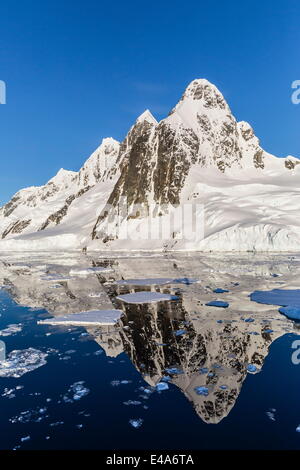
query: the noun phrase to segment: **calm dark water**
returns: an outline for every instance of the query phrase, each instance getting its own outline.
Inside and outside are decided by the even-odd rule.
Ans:
[[[0,289],[0,330],[12,324],[21,324],[21,331],[0,338],[5,343],[7,358],[11,351],[32,348],[48,355],[45,364],[18,377],[0,377],[0,449],[270,449],[300,449],[300,432],[295,431],[300,422],[300,366],[292,363],[292,343],[299,338],[297,326],[277,313],[278,309],[254,304],[252,312],[245,303],[253,285],[261,288],[262,277],[268,284],[278,282],[264,270],[250,279],[248,270],[245,278],[240,274],[220,273],[219,267],[200,284],[156,287],[157,291],[176,293],[179,297],[178,301],[144,305],[124,304],[116,299],[117,295],[134,289],[116,287],[112,278],[97,277],[97,282],[116,308],[123,308],[125,315],[117,327],[93,328],[38,325],[37,320],[56,313],[55,309],[68,297],[71,312],[78,293],[82,301],[87,302],[85,295],[95,280],[88,278],[80,280],[77,294],[74,285],[52,288],[35,283],[36,275],[19,267],[2,274],[2,279],[11,289]],[[208,310],[204,302],[217,298],[206,285],[231,288],[226,299],[233,308]],[[80,382],[84,396],[74,399],[71,387]],[[166,261],[166,269],[160,268],[159,277],[175,268],[173,259]],[[155,385],[168,375],[168,390],[158,391]],[[197,395],[194,388],[206,385],[210,391],[207,396]],[[148,261],[147,275],[153,276],[156,261]],[[256,364],[259,373],[247,374],[248,363]],[[284,270],[280,283],[290,281],[291,273]],[[135,429],[130,423],[131,419],[142,420],[141,426]],[[274,260],[267,260],[263,263],[274,270]],[[144,264],[136,269],[138,279],[145,268]],[[193,272],[193,277],[203,278],[203,272]],[[165,371],[177,366],[179,374]],[[120,278],[120,261],[114,275]],[[296,276],[298,268],[296,264],[291,276]],[[176,336],[176,331],[184,329],[184,334]],[[178,273],[189,275],[192,269]],[[35,304],[43,302],[45,307],[40,308]],[[281,259],[275,270],[280,272]],[[27,306],[21,306],[26,296]],[[128,274],[132,279],[133,267]],[[203,373],[198,372],[202,368],[208,369]],[[144,286],[133,290],[146,290]],[[275,333],[263,333],[271,329]],[[184,261],[178,259],[176,266]],[[127,401],[139,402],[134,405]],[[244,321],[250,317],[253,321]]]

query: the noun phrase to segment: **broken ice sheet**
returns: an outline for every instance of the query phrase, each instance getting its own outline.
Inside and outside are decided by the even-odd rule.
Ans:
[[[0,377],[11,377],[18,378],[25,374],[34,370],[46,364],[47,362],[46,360],[47,354],[33,348],[29,348],[24,350],[15,350],[8,354],[6,360],[0,362]]]
[[[156,389],[157,391],[161,391],[168,390],[169,389],[169,385],[165,382],[160,382],[156,384]]]
[[[78,326],[83,325],[113,325],[120,319],[123,314],[123,310],[112,309],[110,310],[93,310],[82,312],[75,313],[71,313],[67,315],[54,317],[49,319],[41,320],[38,321],[38,324],[61,325],[74,325]]]
[[[143,419],[139,418],[140,419],[130,419],[129,422],[132,427],[137,428],[141,427],[143,423]]]
[[[28,410],[22,412],[18,415],[9,419],[9,421],[13,424],[20,423],[24,423],[35,422],[37,423],[48,417],[47,413],[46,415],[47,409],[48,408],[44,407]]]
[[[1,330],[0,331],[0,336],[10,336],[20,332],[21,330],[22,332],[22,324],[9,324],[5,329]]]
[[[158,292],[154,292],[143,291],[139,292],[128,294],[117,296],[117,299],[127,303],[139,304],[140,303],[150,303],[163,301],[174,300],[178,300],[178,297],[174,295],[167,294],[163,294]]]
[[[170,368],[166,368],[165,370],[168,374],[175,375],[183,374],[184,373],[183,370],[176,367],[172,367]]]
[[[131,406],[137,406],[142,404],[142,402],[141,401],[133,400],[129,400],[122,403],[127,406],[133,405]]]
[[[73,276],[73,275],[86,276],[91,274],[112,273],[114,270],[112,268],[96,267],[91,267],[87,268],[74,268],[70,270],[70,275]]]
[[[19,385],[14,388],[8,389],[9,388],[4,388],[3,393],[0,395],[3,397],[7,397],[9,399],[15,398],[16,396],[15,392],[24,388],[24,386],[20,385]]]
[[[207,306],[211,306],[223,308],[228,308],[229,304],[230,303],[226,302],[217,300],[215,301],[211,301],[205,304]]]
[[[187,331],[183,329],[179,329],[181,330],[178,330],[174,332],[175,336],[181,336],[187,333]]]
[[[201,395],[206,396],[209,394],[209,391],[207,387],[202,386],[194,388],[195,392],[196,390],[197,395]]]
[[[275,415],[276,409],[272,409],[274,408],[270,409],[268,409],[270,410],[266,412],[266,414],[271,421],[275,421]]]
[[[63,400],[67,403],[72,403],[79,400],[85,396],[89,394],[90,390],[84,386],[85,381],[78,381],[71,385],[68,390],[67,394],[63,395]]]
[[[253,364],[248,364],[247,369],[248,372],[251,373],[255,373],[257,371],[257,367]]]

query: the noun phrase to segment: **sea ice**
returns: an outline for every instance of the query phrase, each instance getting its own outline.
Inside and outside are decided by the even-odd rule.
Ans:
[[[150,278],[132,279],[122,280],[116,281],[116,284],[121,285],[131,285],[135,286],[152,285],[162,285],[174,283],[179,284],[191,285],[189,284],[200,282],[196,279],[191,279],[184,277],[186,278]]]
[[[143,419],[139,418],[140,419],[130,419],[129,422],[130,423],[132,427],[137,428],[141,427],[141,426],[143,423]]]
[[[179,329],[181,330],[178,330],[174,332],[175,336],[179,336],[183,335],[187,333],[187,331],[183,329]]]
[[[208,388],[203,386],[199,386],[201,387],[197,387],[193,389],[196,391],[197,395],[199,395],[208,396],[209,392]]]
[[[300,320],[300,307],[288,306],[287,307],[283,307],[279,308],[279,312],[283,314],[287,317],[293,320]]]
[[[165,370],[168,374],[175,375],[179,375],[184,373],[181,369],[174,367],[170,368],[166,368]]]
[[[251,373],[255,373],[257,371],[257,367],[253,364],[248,364],[247,369],[247,371]]]
[[[142,402],[135,400],[129,400],[124,402],[123,403],[123,404],[128,406],[130,405],[137,406],[142,404]]]
[[[63,400],[68,403],[73,403],[73,401],[77,401],[89,394],[90,390],[84,386],[84,381],[78,381],[71,385],[66,395],[63,396]]]
[[[112,268],[98,267],[92,267],[88,268],[74,268],[70,270],[70,274],[71,276],[75,275],[79,275],[86,276],[92,274],[103,274],[110,273],[114,271]]]
[[[22,329],[22,325],[20,324],[9,324],[8,327],[2,330],[0,330],[0,336],[9,336],[17,333],[21,331]]]
[[[121,295],[116,298],[127,303],[139,304],[148,303],[149,303],[172,300],[178,300],[178,297],[174,295],[167,294],[163,294],[158,292],[154,292],[142,291],[143,292],[138,292],[130,294]]]
[[[207,306],[212,306],[216,307],[227,308],[229,305],[229,303],[223,301],[219,301],[217,300],[215,301],[211,301],[205,304]]]
[[[34,422],[38,423],[48,417],[49,416],[45,413],[47,412],[47,408],[43,407],[45,408],[38,408],[30,410],[27,410],[22,412],[18,415],[9,419],[9,420],[12,424],[21,423],[25,423]]]
[[[300,307],[300,289],[294,289],[296,290],[289,289],[285,290],[281,289],[275,289],[270,291],[255,291],[250,294],[250,299],[255,302],[260,303],[271,305],[285,306]]]
[[[71,280],[71,277],[69,276],[65,276],[58,274],[48,274],[50,275],[42,276],[41,275],[41,280],[49,282],[65,282]]]
[[[15,350],[8,354],[6,360],[0,362],[0,377],[11,377],[18,378],[25,374],[34,370],[46,364],[46,360],[47,354],[33,348],[29,348],[24,350]]]
[[[156,384],[156,387],[157,391],[163,391],[169,389],[169,387],[167,383],[165,382],[160,382]]]
[[[143,285],[162,285],[171,283],[174,280],[171,278],[142,278],[140,279],[134,279],[120,280],[116,281],[116,284],[121,285],[132,285],[136,286]]]
[[[59,316],[44,320],[38,321],[38,324],[61,325],[114,325],[120,318],[123,314],[122,310],[113,309],[109,310],[92,310],[84,312],[73,313],[63,316]]]

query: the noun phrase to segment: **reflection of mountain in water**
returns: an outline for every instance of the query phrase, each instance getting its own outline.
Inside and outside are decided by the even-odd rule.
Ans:
[[[32,307],[44,308],[53,315],[57,315],[92,309],[122,308],[126,314],[116,327],[86,328],[109,356],[114,357],[125,351],[148,384],[153,386],[167,375],[192,403],[198,415],[207,423],[217,423],[227,416],[235,403],[247,374],[247,365],[250,363],[261,369],[272,342],[285,333],[293,330],[293,324],[278,313],[275,307],[252,303],[247,295],[256,288],[292,287],[298,282],[299,260],[282,261],[280,257],[252,259],[246,256],[241,260],[230,257],[226,260],[203,257],[198,255],[154,258],[120,258],[113,261],[93,259],[84,256],[64,258],[64,263],[54,256],[46,261],[38,257],[29,265],[12,263],[8,258],[1,266],[0,277],[2,283],[10,286],[11,295],[17,303]],[[179,295],[179,300],[149,304],[126,304],[116,299],[117,294],[142,290],[155,290]],[[201,283],[187,285],[174,283],[161,286],[118,286],[113,282],[117,279],[146,277],[180,278],[184,276],[199,279]],[[87,264],[91,266],[113,267],[113,273],[64,280],[50,284],[42,278],[47,274],[58,274],[67,277],[71,267]],[[228,300],[230,309],[209,308],[204,304],[219,297]],[[213,293],[215,287],[225,287],[231,292],[222,295]],[[195,390],[198,386],[207,388],[208,395],[198,395]],[[177,368],[179,373],[166,372],[166,368]],[[184,334],[176,336],[177,330],[184,330]]]

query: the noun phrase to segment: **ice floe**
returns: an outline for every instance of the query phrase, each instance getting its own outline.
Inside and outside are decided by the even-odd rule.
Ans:
[[[211,306],[223,308],[227,308],[229,305],[229,303],[227,302],[216,300],[215,301],[211,301],[205,304],[207,306]]]
[[[139,418],[140,419],[130,419],[129,422],[132,427],[137,428],[141,427],[141,426],[143,423],[143,419]]]
[[[187,331],[183,329],[178,329],[180,330],[177,330],[174,332],[175,336],[181,336],[187,333]]]
[[[285,290],[281,289],[275,289],[270,291],[255,291],[250,294],[250,299],[255,302],[260,303],[271,305],[286,306],[300,307],[300,289],[294,289],[296,290],[289,289]]]
[[[142,292],[138,292],[130,294],[126,294],[117,296],[117,299],[122,300],[123,302],[136,304],[149,303],[172,300],[178,300],[178,296],[156,292],[140,291]]]
[[[275,289],[270,291],[254,291],[250,296],[251,300],[256,302],[265,304],[270,305],[276,305],[280,306],[279,311],[280,313],[293,320],[300,320],[300,289],[289,289],[285,290],[281,289]]]
[[[253,364],[248,364],[247,369],[248,372],[251,373],[255,373],[257,371],[257,367]]]
[[[127,406],[133,405],[131,406],[138,406],[142,404],[142,402],[141,401],[133,400],[129,400],[122,403]]]
[[[191,279],[186,277],[184,278],[151,278],[129,279],[125,279],[116,281],[116,284],[121,285],[127,285],[140,286],[147,285],[145,286],[152,285],[162,285],[175,283],[176,284],[183,284],[187,285],[200,282],[196,279]]]
[[[156,389],[157,391],[161,391],[168,390],[169,389],[169,385],[165,382],[160,382],[156,384]]]
[[[201,387],[197,387],[194,389],[198,396],[199,395],[208,396],[209,392],[208,388],[204,386],[199,386]]]
[[[11,377],[18,378],[25,374],[34,370],[46,364],[46,360],[47,354],[33,348],[29,348],[24,350],[15,350],[10,353],[4,361],[0,361],[0,377]]]
[[[279,308],[279,312],[283,314],[289,318],[293,320],[300,320],[300,307],[289,306],[287,307],[283,307]]]
[[[34,409],[28,410],[22,412],[18,415],[11,418],[8,420],[13,424],[19,423],[23,423],[36,422],[37,423],[42,421],[49,416],[46,413],[48,408],[44,407]]]
[[[41,280],[49,282],[66,282],[72,279],[71,278],[70,276],[65,276],[57,274],[48,274],[50,275],[42,276],[41,275]]]
[[[122,310],[113,309],[109,310],[92,310],[84,312],[72,313],[63,316],[59,316],[48,319],[38,321],[38,324],[61,325],[113,325],[120,319],[123,314]]]
[[[71,276],[77,275],[82,276],[86,276],[92,274],[103,274],[110,273],[114,271],[112,268],[106,267],[90,267],[88,268],[75,268],[71,269],[69,273],[70,273]]]
[[[68,403],[72,403],[79,400],[85,396],[89,394],[90,390],[84,386],[85,381],[78,381],[73,384],[69,387],[68,392],[63,397],[64,402]]]
[[[7,326],[8,327],[0,331],[0,336],[10,336],[20,332],[22,329],[22,325],[20,324],[11,324]]]

